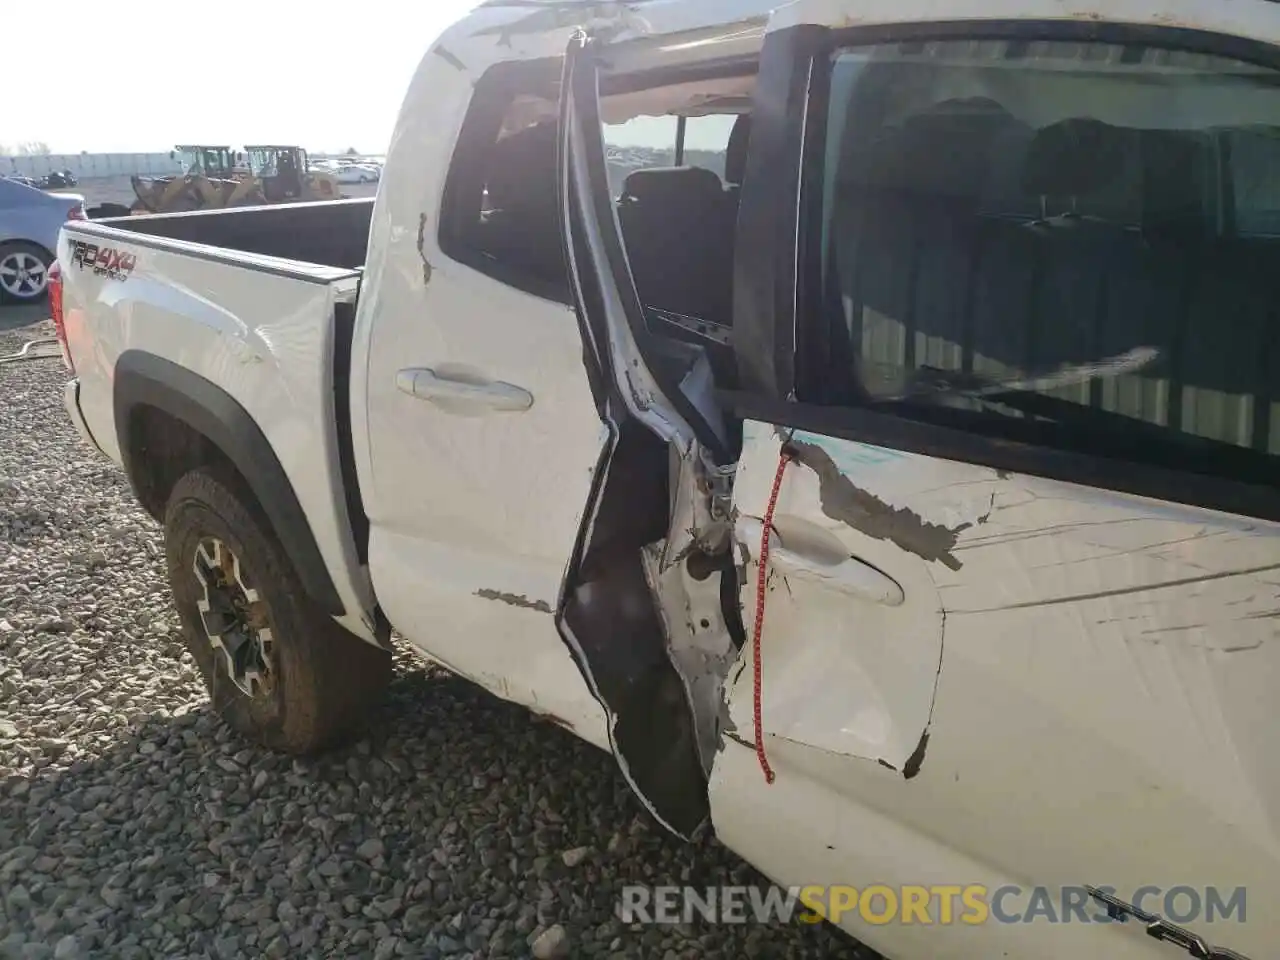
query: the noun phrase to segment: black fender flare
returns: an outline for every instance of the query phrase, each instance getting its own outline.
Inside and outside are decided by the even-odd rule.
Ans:
[[[123,467],[135,492],[140,494],[143,463],[134,460],[135,453],[128,434],[133,416],[138,407],[151,406],[185,424],[219,448],[247,483],[293,565],[306,592],[326,613],[337,617],[346,613],[300,502],[272,446],[250,414],[222,388],[190,370],[157,355],[139,350],[126,350],[116,361],[113,386],[113,410]]]

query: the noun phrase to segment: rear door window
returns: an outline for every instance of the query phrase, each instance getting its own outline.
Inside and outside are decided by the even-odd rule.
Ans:
[[[822,354],[806,392],[819,402],[862,405],[987,436],[1257,482],[1276,483],[1280,436],[1280,348],[1280,107],[1274,70],[1218,56],[1139,45],[967,39],[881,44],[840,50],[831,61],[819,222],[813,227],[823,266],[810,299],[823,317]]]

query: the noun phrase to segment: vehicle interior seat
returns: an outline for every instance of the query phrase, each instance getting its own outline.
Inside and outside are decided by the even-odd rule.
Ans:
[[[1216,441],[1205,454],[1259,461],[1220,444],[1263,450],[1280,447],[1280,433],[1268,423],[1279,338],[1272,334],[1280,315],[1280,243],[1268,238],[1220,236],[1206,193],[1214,178],[1213,134],[1121,128],[1082,119],[1061,121],[1034,132],[990,101],[988,110],[953,101],[915,117],[871,143],[846,145],[833,222],[828,316],[832,318],[828,402],[847,402],[860,394],[852,368],[872,395],[894,396],[932,375],[977,374],[987,378],[1041,376],[1067,365],[1094,364],[1142,347],[1156,359],[1133,372],[1034,386],[1051,417],[1097,435],[1109,410],[1126,426],[1116,444],[1133,444],[1135,421],[1149,423],[1166,452],[1195,445],[1192,434]],[[1023,398],[1023,415],[1034,416],[1037,397]]]
[[[724,165],[724,180],[736,213],[739,196],[746,172],[751,128],[751,115],[747,112],[738,116],[733,125],[727,142]]]
[[[618,215],[635,283],[642,302],[648,306],[727,326],[731,318],[733,235],[735,216],[720,178],[713,172],[698,166],[647,168],[632,172],[626,179],[618,205]]]
[[[833,321],[828,387],[843,393],[855,385],[849,373],[856,368],[864,388],[875,396],[903,392],[920,366],[951,370],[971,369],[979,315],[987,319],[984,339],[1003,340],[1018,324],[1009,314],[1019,300],[1018,282],[1030,271],[1029,242],[1015,231],[1016,222],[982,216],[989,158],[998,144],[1016,154],[1032,131],[992,101],[946,101],[867,142],[855,142],[866,135],[853,124],[848,129],[833,201],[829,259],[834,265],[828,315]],[[998,274],[1001,281],[991,287],[984,276]]]
[[[556,120],[542,122],[510,135],[493,146],[483,186],[487,189],[489,208],[478,225],[477,246],[506,269],[513,269],[566,296],[569,288],[561,238],[557,190],[548,187],[556,183],[558,138]]]

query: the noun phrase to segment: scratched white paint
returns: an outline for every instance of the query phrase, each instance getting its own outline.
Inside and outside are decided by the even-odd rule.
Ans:
[[[776,796],[733,746],[726,748],[712,788],[714,818],[719,836],[772,873],[803,870],[817,882],[849,882],[848,860],[820,854],[829,843],[861,865],[869,849],[843,824],[888,818],[914,859],[904,865],[883,849],[855,877],[918,882],[918,864],[943,865],[953,854],[973,859],[972,878],[994,873],[1001,882],[1103,883],[1132,891],[1143,884],[1248,886],[1250,899],[1280,892],[1280,768],[1272,750],[1273,693],[1280,669],[1280,525],[1016,474],[1001,478],[986,468],[911,455],[872,463],[854,444],[829,439],[821,444],[850,485],[933,522],[982,513],[957,533],[950,564],[927,560],[824,515],[813,470],[791,463],[777,505],[778,538],[812,551],[822,531],[903,583],[905,611],[936,609],[941,666],[928,720],[929,740],[919,775],[910,781],[873,763],[879,746],[907,743],[905,706],[934,691],[923,669],[903,670],[904,659],[928,649],[921,637],[889,619],[895,611],[774,573],[765,609],[763,718],[770,758],[793,803],[830,810],[835,821],[794,826],[808,838],[804,854],[752,825]],[[982,955],[971,945],[931,939],[926,931],[871,928],[854,921],[849,928],[886,951],[914,949],[917,955],[971,957],[1016,949],[1022,929],[983,926]],[[754,426],[741,460],[736,502],[741,515],[760,517],[776,470],[780,441],[771,427]],[[1248,955],[1278,941],[1276,918],[1251,913],[1247,924],[1219,924],[1201,932]],[[746,741],[753,736],[750,650],[732,691],[732,715]],[[1042,931],[1040,956],[1068,956],[1079,944],[1065,930]],[[1145,945],[1115,942],[1110,930],[1096,955],[1144,955]],[[752,564],[744,597],[748,624],[754,612]],[[747,525],[746,550],[756,556],[759,528]]]
[[[604,711],[591,695],[550,615],[492,599],[492,593],[521,595],[555,609],[567,559],[573,549],[604,436],[585,374],[577,320],[571,307],[512,288],[446,256],[438,240],[438,211],[457,132],[469,107],[477,79],[496,62],[562,54],[571,28],[513,33],[508,47],[499,29],[530,15],[528,8],[479,11],[447,32],[424,58],[403,102],[374,209],[367,266],[358,307],[353,353],[354,436],[360,485],[371,524],[369,565],[379,600],[391,621],[414,643],[502,697],[555,714],[593,743],[608,745]],[[527,411],[462,416],[396,389],[396,373],[407,368],[443,368],[482,379],[507,381],[534,395]]]
[[[773,519],[776,534],[771,549],[773,575],[767,593],[763,661],[766,673],[763,714],[766,732],[840,755],[857,757],[903,770],[928,727],[942,650],[943,629],[940,601],[924,562],[886,543],[873,540],[821,512],[818,479],[811,469],[793,463],[786,472]],[[771,430],[750,424],[735,484],[740,547],[748,558],[743,620],[754,624],[762,510],[777,468],[780,442]],[[730,715],[741,737],[754,738],[752,649],[748,648],[730,694]],[[836,459],[854,465],[859,445],[829,438],[821,444]],[[898,593],[862,589],[867,568],[870,563]],[[865,468],[868,475],[891,467],[888,461]],[[794,439],[809,442],[813,437],[797,434]]]

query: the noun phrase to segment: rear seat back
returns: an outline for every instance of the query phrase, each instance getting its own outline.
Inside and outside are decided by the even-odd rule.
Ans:
[[[997,377],[1047,372],[1063,365],[1091,363],[1142,346],[1156,348],[1159,360],[1140,371],[1045,390],[1063,399],[1229,443],[1280,453],[1280,430],[1271,427],[1272,386],[1277,368],[1275,326],[1280,290],[1280,244],[1264,238],[1222,238],[1204,186],[1213,182],[1213,134],[1125,129],[1073,119],[1033,132],[991,102],[953,101],[905,124],[844,169],[832,241],[851,350],[872,393],[894,394],[923,366]],[[1041,204],[1054,215],[1040,219]]]
[[[638,293],[646,305],[722,324],[730,323],[734,217],[731,205],[720,179],[714,172],[696,166],[640,169],[628,175],[618,207],[619,220]]]

